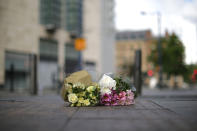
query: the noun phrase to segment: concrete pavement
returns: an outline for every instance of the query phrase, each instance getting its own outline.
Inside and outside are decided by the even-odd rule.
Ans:
[[[196,126],[197,118],[197,98],[168,98],[138,97],[136,101],[135,105],[127,106],[122,106],[106,107],[102,106],[98,107],[67,107],[60,97],[55,95],[53,96],[45,96],[41,97],[35,96],[36,97],[30,96],[21,97],[13,96],[0,96],[0,130],[3,131],[45,131],[78,131],[76,130],[85,131],[107,131],[111,130],[116,131],[165,131],[193,131],[197,130],[197,124]]]

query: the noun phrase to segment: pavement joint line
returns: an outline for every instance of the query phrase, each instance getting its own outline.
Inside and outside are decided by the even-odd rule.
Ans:
[[[73,112],[71,116],[69,117],[68,118],[65,123],[59,130],[60,131],[64,130],[70,122],[71,121],[73,117],[79,109],[79,107],[77,107],[77,109]]]
[[[185,117],[178,113],[168,108],[165,108],[157,103],[151,100],[150,99],[151,102],[159,106],[160,106],[165,109],[175,114],[179,117],[184,121],[188,121],[187,120]]]
[[[125,118],[127,117],[74,117],[76,118],[72,118],[72,120],[118,120],[116,121],[123,120],[142,120],[143,119],[144,121],[144,118],[140,118],[138,119],[130,117]],[[172,120],[176,120],[183,120],[185,119],[181,117],[181,119],[180,118],[180,116],[177,117],[179,118],[173,117],[176,118]],[[150,118],[153,120],[161,120],[161,118]],[[165,119],[169,119],[171,118],[167,118]]]
[[[141,108],[137,109],[131,109],[131,111],[144,110],[170,110],[166,108],[159,109],[153,108],[147,108],[139,109]],[[113,111],[115,110],[111,109],[109,110],[113,110]],[[120,109],[115,109],[118,110]],[[99,108],[99,107],[98,106],[98,108]],[[87,111],[88,111],[88,110],[87,109]],[[92,110],[91,109],[91,111],[92,111]]]
[[[167,110],[178,115],[177,113],[172,110],[170,110],[170,109],[163,106],[162,106],[156,102],[152,101],[154,100],[149,100],[149,101],[163,109]]]
[[[167,101],[167,100],[174,101],[197,101],[197,99],[182,99],[176,98],[177,99],[164,98],[166,99],[160,98],[150,98],[149,96],[148,100],[154,100]],[[147,99],[147,98],[146,97],[146,99]]]
[[[173,113],[179,117],[180,118],[176,120],[180,120],[180,119],[184,121],[188,121],[187,118],[186,118],[180,114],[168,108],[166,108],[151,100],[150,99],[151,102],[163,108],[164,109],[165,109]]]
[[[0,99],[0,102],[26,102],[22,100],[7,99]]]
[[[174,98],[195,98],[196,100],[197,96],[197,95],[171,95],[167,96],[153,95],[144,95],[140,97],[143,98],[164,98],[168,99],[169,97],[169,99]]]
[[[197,99],[189,99],[187,100],[170,100],[173,101],[197,101]]]

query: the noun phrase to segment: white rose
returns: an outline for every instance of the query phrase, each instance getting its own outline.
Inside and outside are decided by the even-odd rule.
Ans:
[[[111,90],[109,88],[105,87],[103,87],[103,89],[102,87],[100,91],[101,95],[107,94],[111,94]]]
[[[100,78],[99,85],[102,87],[100,88],[106,87],[112,89],[112,87],[115,91],[116,87],[116,81],[114,80],[109,76],[104,74],[101,79]]]
[[[78,100],[78,98],[76,94],[72,93],[68,95],[68,98],[69,102],[74,103],[76,103]]]
[[[89,92],[95,91],[96,87],[94,86],[89,86],[86,90]]]

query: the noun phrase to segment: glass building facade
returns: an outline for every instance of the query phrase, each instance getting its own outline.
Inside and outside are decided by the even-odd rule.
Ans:
[[[65,29],[67,31],[76,35],[77,35],[77,37],[81,36],[82,32],[82,16],[83,0],[40,0],[40,23],[46,26],[48,25],[52,25],[58,28],[61,27]]]
[[[40,23],[46,26],[48,25],[52,26],[50,25],[57,27],[55,28],[59,28],[61,25],[61,0],[40,0]]]
[[[12,88],[13,88],[13,90],[25,89],[28,90],[30,89],[31,71],[32,71],[31,62],[32,62],[30,58],[31,57],[30,54],[20,53],[14,52],[10,52],[6,51],[5,56],[5,86],[7,89]],[[14,87],[11,87],[12,86]],[[30,88],[27,88],[28,87]]]
[[[79,65],[78,60],[79,62],[79,57],[80,53],[79,55],[78,51],[76,51],[73,44],[71,43],[66,43],[65,46],[65,72],[68,73],[72,73],[78,70],[79,69]]]
[[[40,23],[45,26],[50,25],[63,29],[70,34],[72,40],[68,43],[65,44],[65,50],[64,48],[65,56],[65,72],[67,73],[72,72],[78,69],[79,68],[80,58],[80,52],[76,51],[74,47],[74,40],[75,38],[82,37],[82,20],[83,11],[82,13],[83,7],[83,0],[40,0]],[[58,42],[54,40],[50,39],[40,39],[40,59],[46,61],[44,60],[53,61],[57,61],[58,55],[57,57],[58,51]],[[74,39],[73,38],[72,36],[74,36]]]
[[[79,38],[80,37],[82,33],[82,17],[83,0],[66,0],[65,5],[66,3],[65,9],[66,7],[65,14],[65,18],[66,26],[65,28],[68,32],[76,34]]]
[[[58,42],[55,40],[44,39],[40,39],[40,49],[39,47],[40,51],[40,59],[43,60],[53,60],[57,61],[58,49]]]

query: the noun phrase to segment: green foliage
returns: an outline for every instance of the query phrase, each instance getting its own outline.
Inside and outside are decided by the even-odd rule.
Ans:
[[[197,65],[192,64],[190,65],[186,65],[186,69],[187,69],[185,73],[183,75],[185,82],[189,83],[193,83],[195,81],[192,81],[192,75],[194,70],[197,69]]]
[[[123,78],[117,77],[115,78],[116,84],[116,90],[118,93],[122,91],[126,91],[131,89],[129,84],[122,79]]]
[[[166,38],[162,38],[161,41],[162,46],[161,50],[162,56],[162,61],[163,71],[169,75],[182,75],[187,71],[186,67],[184,63],[184,47],[182,43],[178,37],[174,34],[173,34]],[[156,66],[158,66],[158,52],[157,48],[154,48],[151,53],[149,57],[148,56],[149,61],[154,62],[152,63]],[[155,46],[157,47],[156,43]]]

